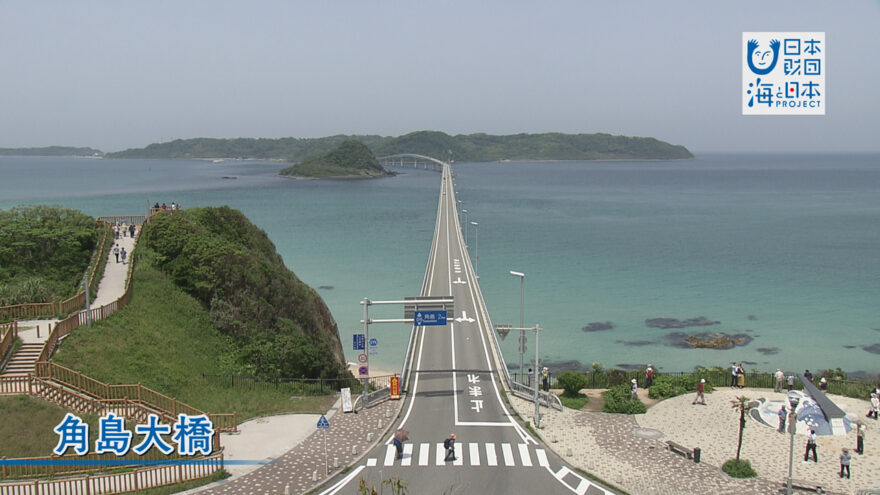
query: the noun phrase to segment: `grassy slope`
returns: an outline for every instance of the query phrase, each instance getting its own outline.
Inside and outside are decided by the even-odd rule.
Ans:
[[[93,378],[111,384],[139,383],[204,411],[214,413],[237,413],[239,422],[251,417],[286,412],[326,412],[335,397],[306,397],[300,400],[291,400],[290,395],[272,390],[258,391],[244,391],[207,383],[201,374],[224,374],[232,371],[232,351],[229,339],[213,327],[206,311],[191,297],[185,294],[154,267],[148,258],[138,261],[134,275],[134,294],[128,306],[111,317],[96,323],[91,328],[81,327],[68,337],[53,359],[59,364],[80,371]]]

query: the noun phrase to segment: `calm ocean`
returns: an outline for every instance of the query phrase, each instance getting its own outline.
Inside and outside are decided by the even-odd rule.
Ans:
[[[509,275],[509,269],[525,272],[525,324],[542,324],[541,357],[552,362],[574,361],[615,366],[652,363],[666,372],[741,361],[749,368],[794,370],[840,367],[849,371],[880,372],[880,155],[709,155],[682,162],[584,162],[455,164],[457,189],[469,221],[479,221],[480,281],[494,323],[519,323],[519,280]],[[143,213],[152,202],[231,206],[240,210],[269,234],[288,266],[322,295],[337,321],[348,358],[354,360],[350,335],[360,327],[360,298],[395,299],[418,294],[431,241],[440,174],[409,170],[397,177],[366,181],[295,181],[276,177],[279,163],[0,157],[0,208],[37,203],[59,204],[95,215]],[[405,325],[375,325],[370,334],[379,338],[379,353],[372,362],[382,368],[398,367],[409,334]],[[682,336],[704,332],[742,333],[753,340],[731,350],[680,348]],[[719,324],[679,329],[648,328],[644,320],[661,317],[683,320],[702,316]],[[513,337],[502,343],[508,362],[519,361]],[[582,328],[593,322],[612,322],[613,329],[586,333]],[[477,247],[473,226],[468,234],[472,260]],[[371,314],[399,318],[391,308]]]

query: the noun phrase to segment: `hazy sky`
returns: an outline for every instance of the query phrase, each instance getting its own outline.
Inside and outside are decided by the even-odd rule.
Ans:
[[[183,137],[317,137],[339,133],[397,135],[426,128],[450,133],[595,132],[656,137],[696,151],[880,151],[880,3],[876,1],[583,1],[281,1],[0,1],[0,147],[61,145],[92,146],[109,152]],[[741,116],[742,31],[826,31],[826,116]]]

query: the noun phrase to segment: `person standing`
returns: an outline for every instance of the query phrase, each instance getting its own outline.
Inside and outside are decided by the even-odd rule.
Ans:
[[[847,448],[843,448],[840,457],[840,478],[844,478],[844,471],[846,471],[846,478],[850,480],[850,471],[851,455]]]
[[[692,403],[694,406],[698,400],[700,404],[705,405],[704,395],[704,391],[705,379],[701,379],[697,386],[697,391],[696,396]]]
[[[654,370],[651,364],[649,364],[646,369],[645,374],[646,375],[645,386],[646,388],[650,388],[653,384],[653,380]]]
[[[805,453],[804,459],[803,463],[808,463],[809,455],[812,451],[814,462],[816,463],[818,462],[817,458],[816,443],[816,437],[815,430],[811,429],[808,436]]]
[[[793,373],[787,376],[787,386],[788,392],[791,392],[793,388],[794,382],[794,377]]]
[[[446,449],[446,453],[444,461],[450,461],[448,460],[456,461],[455,452],[455,444],[456,436],[453,432],[448,439],[444,439],[444,448]]]
[[[877,420],[880,413],[880,397],[876,392],[871,394],[871,397],[870,401],[871,405],[871,409],[868,414],[867,417]]]
[[[130,236],[132,239],[135,237],[136,227],[133,223],[129,226],[129,230]]]
[[[820,378],[819,389],[824,392],[828,391],[827,390],[827,381],[825,377]]]
[[[745,385],[745,372],[741,362],[738,367],[737,382],[738,388],[743,389]]]
[[[120,252],[120,256],[123,264],[127,263],[126,262],[127,255],[126,251],[124,247],[122,247]]]
[[[860,455],[864,455],[864,440],[866,432],[866,425],[860,421],[857,424],[857,443],[856,452]]]
[[[808,369],[804,371],[803,377],[806,379],[811,382],[812,382],[813,376],[811,372]]]
[[[127,233],[128,229],[127,224],[124,222],[122,222],[121,227],[123,237],[127,237]]]
[[[736,363],[732,363],[731,370],[731,385],[732,389],[737,387],[737,383],[738,367]]]
[[[541,372],[542,376],[542,382],[544,392],[549,392],[550,386],[550,380],[549,367],[543,367]]]
[[[785,376],[781,369],[777,369],[775,374],[776,384],[774,391],[778,393],[779,392],[781,392],[783,387]]]
[[[113,253],[115,256],[117,265],[119,263],[119,259],[120,249],[118,244],[114,244],[113,247]]]
[[[785,432],[785,427],[788,413],[785,405],[783,404],[780,409],[778,413],[778,432],[784,434]]]
[[[637,379],[633,378],[631,381],[632,385],[632,399],[634,400],[638,400],[638,388]]]

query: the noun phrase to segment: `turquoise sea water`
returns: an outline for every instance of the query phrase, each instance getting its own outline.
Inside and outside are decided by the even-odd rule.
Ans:
[[[800,370],[832,367],[880,372],[880,155],[707,155],[685,162],[585,162],[455,164],[457,191],[470,221],[479,221],[480,282],[494,322],[519,324],[519,282],[508,270],[525,271],[526,324],[542,324],[541,358],[553,361],[601,362],[607,366],[652,363],[667,372],[743,360],[749,368]],[[142,213],[148,204],[175,201],[187,206],[227,204],[239,209],[270,235],[289,267],[323,296],[337,321],[349,360],[351,335],[360,325],[362,298],[393,299],[418,294],[432,237],[440,174],[409,170],[397,177],[366,181],[294,181],[275,177],[281,163],[0,157],[0,209],[29,202],[58,204],[96,215]],[[749,344],[729,350],[677,348],[670,332],[696,333],[717,331],[752,336]],[[374,366],[397,367],[409,333],[405,325],[375,325],[370,332],[381,340]],[[721,324],[667,331],[645,326],[645,319],[660,317],[684,319],[700,316]],[[587,323],[612,321],[612,331],[583,332]],[[508,362],[518,361],[513,337],[502,343]],[[477,246],[473,226],[468,234],[472,260]],[[386,308],[373,316],[397,317],[398,309]]]

